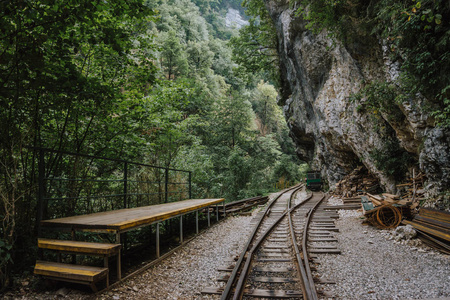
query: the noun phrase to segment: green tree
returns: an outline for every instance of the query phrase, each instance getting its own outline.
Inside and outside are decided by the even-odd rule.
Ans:
[[[277,84],[279,75],[278,68],[278,59],[277,48],[278,42],[273,22],[265,6],[264,1],[258,0],[249,0],[243,1],[242,5],[247,9],[246,14],[253,17],[249,20],[249,25],[240,29],[239,36],[230,38],[230,44],[233,51],[233,59],[238,65],[236,69],[236,73],[250,84],[254,79],[253,74],[258,74],[266,80]]]
[[[167,79],[174,79],[178,76],[186,73],[188,68],[188,64],[184,49],[181,43],[174,30],[170,30],[167,34],[165,33],[160,33],[159,39],[162,40],[161,53],[161,65],[166,74]]]
[[[204,76],[207,74],[211,67],[213,60],[214,54],[209,48],[207,42],[189,42],[187,46],[187,52],[190,69],[191,74],[198,74]]]
[[[0,3],[0,103],[0,190],[2,202],[0,216],[9,225],[0,229],[0,245],[2,253],[6,248],[17,269],[28,260],[16,260],[12,253],[16,253],[16,239],[19,234],[24,242],[21,251],[32,251],[33,247],[27,244],[33,242],[35,195],[36,157],[22,150],[24,145],[39,146],[98,154],[103,152],[113,140],[118,139],[128,128],[117,120],[128,117],[122,105],[140,98],[154,81],[156,70],[148,54],[152,49],[152,41],[147,32],[149,22],[153,21],[154,12],[142,6],[139,1],[43,1],[4,1]],[[7,287],[11,268],[11,260],[1,262],[1,288]]]
[[[276,99],[278,94],[273,86],[260,81],[257,86],[252,96],[252,100],[251,100],[253,108],[258,117],[259,128],[262,135],[273,132],[277,132],[279,128],[284,125],[285,126],[285,122],[280,120],[282,120],[282,113],[280,107],[278,107],[276,103]],[[284,123],[282,126],[280,123]]]

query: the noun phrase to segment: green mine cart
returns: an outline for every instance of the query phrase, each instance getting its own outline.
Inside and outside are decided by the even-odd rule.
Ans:
[[[306,175],[306,187],[310,190],[319,190],[322,188],[323,182],[321,178],[321,175],[319,171],[308,171]]]

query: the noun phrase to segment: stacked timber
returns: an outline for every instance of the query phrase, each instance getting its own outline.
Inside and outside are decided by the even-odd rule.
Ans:
[[[425,175],[423,173],[419,173],[417,176],[413,173],[413,177],[408,179],[406,183],[404,183],[397,185],[398,193],[401,194],[401,198],[406,199],[410,199],[415,202],[425,200],[424,193],[425,195],[425,191],[423,187],[424,186],[424,182],[426,179]]]
[[[420,208],[419,212],[412,221],[404,220],[403,219],[403,223],[412,225],[418,233],[418,237],[425,243],[430,246],[446,254],[450,254],[450,213],[448,212],[426,208]]]
[[[363,166],[359,166],[349,174],[336,184],[336,188],[334,192],[335,195],[345,198],[350,198],[362,195],[366,192],[372,193],[376,193],[380,191],[380,186],[378,181],[373,175],[369,174],[367,169]]]

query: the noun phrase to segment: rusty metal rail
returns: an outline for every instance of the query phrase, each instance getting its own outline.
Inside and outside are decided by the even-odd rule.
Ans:
[[[303,257],[300,255],[297,244],[294,232],[292,227],[291,228],[291,235],[293,239],[293,244],[295,248],[298,266],[306,271],[306,275],[305,277],[302,271],[302,279],[303,285],[305,289],[305,299],[317,300],[318,298],[317,292],[315,287],[314,280],[309,263],[309,258],[307,245],[307,241],[309,226],[312,217],[317,208],[326,197],[322,193],[315,193],[310,196],[311,202],[317,201],[313,208],[309,211],[305,222],[302,241],[302,251]],[[290,219],[290,227],[292,226],[292,222]],[[296,207],[289,212],[292,212]],[[300,266],[303,265],[303,267]]]
[[[251,247],[261,226],[266,218],[270,212],[270,210],[280,197],[284,194],[293,190],[300,190],[304,185],[297,185],[293,187],[283,191],[277,197],[272,200],[266,208],[263,215],[255,227],[248,241],[237,262],[235,267],[232,272],[229,278],[226,286],[221,296],[221,300],[230,299],[233,293],[236,295],[242,295],[243,291],[243,283],[248,273],[249,268],[255,247]],[[236,281],[242,291],[238,291],[238,287],[233,291]],[[266,235],[270,233],[271,229],[266,232]],[[280,216],[279,220],[283,219]],[[244,258],[245,260],[245,266],[244,263]],[[283,215],[287,214],[285,212]],[[260,238],[260,243],[262,240]],[[275,222],[278,223],[279,221]]]
[[[266,220],[266,216],[270,213],[271,208],[282,194],[272,201],[265,211],[252,234],[244,250],[241,254],[229,278],[226,286],[221,296],[221,300],[230,299],[242,299],[244,295],[251,296],[244,289],[247,283],[251,268],[253,259],[257,251],[266,240],[271,233],[277,228],[282,221],[288,220],[291,240],[294,254],[292,259],[295,263],[299,274],[301,289],[301,293],[293,291],[285,291],[285,296],[292,292],[292,297],[299,297],[303,293],[303,299],[311,299],[316,300],[318,297],[309,263],[309,258],[307,244],[308,230],[311,219],[314,213],[317,208],[325,198],[323,193],[313,193],[302,202],[292,207],[292,202],[297,191],[304,186],[300,186],[284,192],[291,192],[290,198],[286,210],[263,232],[260,231],[261,224]],[[298,246],[298,242],[295,234],[293,216],[294,212],[307,203],[312,206],[308,211],[305,220],[300,250]],[[272,291],[273,297],[276,298],[277,291]],[[257,232],[260,232],[258,239],[256,239]]]
[[[268,196],[258,196],[260,197],[255,197],[241,200],[227,203],[224,205],[225,213],[227,214],[239,212],[249,210],[258,205],[260,205],[265,204],[268,200]],[[224,211],[222,208],[221,212],[223,213]]]

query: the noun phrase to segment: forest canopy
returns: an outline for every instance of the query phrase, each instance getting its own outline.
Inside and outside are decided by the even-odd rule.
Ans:
[[[242,70],[239,61],[233,61],[233,51],[227,41],[240,36],[236,28],[225,27],[225,15],[228,7],[240,8],[240,2],[196,0],[101,1],[43,1],[1,1],[0,6],[0,86],[0,193],[2,204],[0,214],[3,224],[0,231],[0,279],[2,288],[8,287],[11,271],[25,269],[35,257],[38,157],[29,147],[39,147],[114,158],[192,171],[192,191],[194,197],[224,197],[229,201],[266,193],[276,182],[297,181],[302,176],[281,110],[276,104],[277,93],[262,70]],[[63,167],[62,163],[54,166],[52,173]],[[103,170],[101,164],[90,169]],[[25,259],[16,260],[19,252]]]

